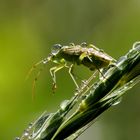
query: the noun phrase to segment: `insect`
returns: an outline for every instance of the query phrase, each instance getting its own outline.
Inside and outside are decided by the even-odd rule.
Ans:
[[[98,70],[101,74],[102,75],[101,69],[106,67],[111,63],[115,61],[112,57],[107,54],[102,50],[98,48],[91,44],[87,45],[86,43],[83,43],[79,45],[76,45],[72,43],[68,46],[63,46],[59,44],[55,44],[52,48],[51,52],[48,57],[42,60],[37,63],[31,68],[30,72],[34,69],[40,64],[46,65],[48,62],[52,62],[58,64],[50,69],[50,73],[53,81],[53,92],[56,88],[56,72],[65,67],[66,68],[68,68],[69,73],[77,88],[78,90],[79,88],[79,86],[76,81],[73,73],[73,69],[75,65],[83,65],[91,70],[91,71]],[[37,75],[34,81],[34,84],[40,74],[40,70]]]

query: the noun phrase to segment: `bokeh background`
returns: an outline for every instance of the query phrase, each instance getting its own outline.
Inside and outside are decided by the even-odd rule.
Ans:
[[[34,100],[32,100],[32,82],[39,69],[35,70],[27,81],[25,79],[26,75],[33,64],[41,60],[49,54],[52,45],[58,43],[66,45],[72,42],[79,44],[82,42],[92,43],[102,49],[116,59],[125,54],[132,46],[133,42],[140,40],[140,0],[119,0],[115,1],[109,0],[108,1],[102,0],[94,1],[96,0],[11,0],[0,0],[0,140],[11,140],[22,134],[24,129],[44,111],[52,112],[56,111],[59,107],[60,102],[71,97],[75,87],[68,74],[67,70],[65,69],[57,73],[58,88],[54,96],[52,92],[51,88],[52,84],[52,80],[49,73],[49,69],[53,64],[48,64],[37,81]],[[79,140],[133,140],[140,140],[140,84],[138,84],[125,95],[121,103],[102,114],[95,124],[82,135],[80,136]],[[75,73],[81,76],[87,77],[92,74],[90,71],[82,67],[76,67]]]

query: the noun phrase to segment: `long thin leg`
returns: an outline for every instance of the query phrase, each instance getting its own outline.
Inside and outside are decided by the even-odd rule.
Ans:
[[[90,81],[92,81],[95,77],[95,75],[97,71],[89,78],[91,80],[87,81],[87,84],[88,88],[81,94],[83,95],[87,93],[93,86],[95,83],[94,83],[89,86]]]
[[[103,74],[96,64],[96,62],[95,64],[89,56],[87,56],[90,61],[93,62],[95,67],[103,78],[105,79],[104,75]]]
[[[80,94],[84,95],[88,90],[91,90],[89,89],[93,86],[91,85],[89,85],[92,80],[94,79],[97,72],[96,70],[89,78],[89,79],[84,82],[80,88],[79,94],[82,95]],[[84,91],[84,92],[83,93],[83,91]]]
[[[53,93],[56,88],[56,75],[55,75],[57,71],[58,71],[64,67],[66,65],[60,65],[50,68],[50,72],[53,82]]]
[[[75,79],[75,77],[73,73],[74,64],[73,64],[71,65],[70,65],[69,69],[69,73],[77,88],[79,91],[79,87]]]

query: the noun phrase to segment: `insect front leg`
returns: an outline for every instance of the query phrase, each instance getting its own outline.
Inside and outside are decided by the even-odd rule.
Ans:
[[[50,68],[50,72],[53,82],[53,87],[52,88],[54,93],[56,88],[57,88],[56,83],[56,75],[55,75],[57,71],[58,71],[64,67],[66,65],[60,65]]]

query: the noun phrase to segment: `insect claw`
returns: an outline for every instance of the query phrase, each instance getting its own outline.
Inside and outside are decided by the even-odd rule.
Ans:
[[[53,83],[52,90],[54,94],[57,87],[56,83]]]

